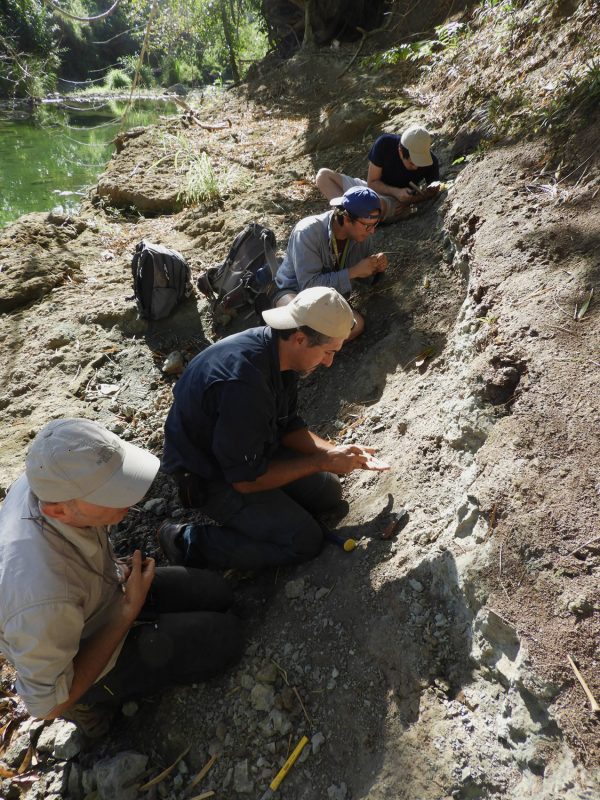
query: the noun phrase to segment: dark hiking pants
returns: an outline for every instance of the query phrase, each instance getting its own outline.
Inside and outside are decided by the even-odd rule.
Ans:
[[[187,525],[183,538],[186,550],[185,564],[192,567],[233,568],[248,570],[298,563],[312,559],[320,552],[323,542],[323,533],[320,525],[313,515],[336,508],[341,499],[341,485],[338,477],[332,473],[322,472],[295,481],[281,488],[262,492],[241,493],[225,482],[210,482],[199,485],[196,496],[189,492],[189,484],[186,485],[186,504],[201,509],[209,517],[221,525]]]
[[[77,703],[116,705],[129,697],[155,693],[175,684],[187,684],[206,680],[220,673],[240,658],[242,651],[241,623],[230,610],[232,595],[229,584],[220,576],[208,571],[175,566],[158,568],[145,605],[136,623],[128,634],[114,667],[86,692]]]

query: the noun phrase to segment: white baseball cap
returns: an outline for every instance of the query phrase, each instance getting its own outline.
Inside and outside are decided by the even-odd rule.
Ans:
[[[60,502],[77,499],[108,508],[126,508],[140,501],[149,489],[161,463],[158,458],[145,450],[124,441],[98,424],[90,420],[77,418],[52,420],[35,437],[26,458],[26,474],[31,489],[39,499],[45,502]]]
[[[262,312],[263,320],[274,329],[285,330],[306,326],[328,337],[346,339],[355,323],[354,315],[350,306],[340,293],[334,289],[325,287],[312,287],[299,292],[289,304]]]
[[[408,150],[410,159],[417,167],[423,167],[430,166],[434,163],[431,154],[431,136],[425,128],[417,125],[412,125],[405,130],[401,137],[401,144]]]

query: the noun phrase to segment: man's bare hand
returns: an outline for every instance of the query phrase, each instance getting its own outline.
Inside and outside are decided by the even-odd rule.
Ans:
[[[347,474],[357,469],[365,469],[382,470],[389,469],[389,466],[375,457],[376,448],[369,447],[358,445],[339,445],[330,450],[326,453],[323,468],[328,471],[338,474]]]
[[[416,193],[415,190],[408,188],[396,188],[394,194],[394,195],[399,203],[405,205],[411,204],[415,201],[415,197]]]
[[[378,273],[385,271],[388,265],[388,261],[387,256],[383,253],[379,253],[367,257],[363,259],[349,269],[350,278],[365,278],[370,277]]]
[[[142,560],[141,550],[135,550],[131,559],[131,571],[124,585],[124,615],[132,622],[136,619],[144,604],[147,595],[155,575],[155,562],[153,558],[146,558]]]
[[[376,457],[375,454],[379,450],[374,447],[359,445],[354,446],[363,452],[362,453],[366,456],[366,460],[361,468],[377,471],[386,471],[391,468],[389,464]]]

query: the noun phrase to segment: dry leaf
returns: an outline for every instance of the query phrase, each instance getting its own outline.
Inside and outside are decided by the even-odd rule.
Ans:
[[[0,765],[0,778],[11,778],[17,775],[17,770],[9,768],[3,765]]]
[[[212,767],[217,760],[217,756],[213,755],[206,764],[199,772],[194,778],[187,788],[187,793],[190,793],[195,786],[203,779]]]
[[[431,346],[426,348],[420,353],[416,356],[414,362],[415,366],[419,367],[423,365],[427,359],[434,355],[435,351],[434,347]]]
[[[590,288],[588,297],[582,304],[578,309],[576,304],[575,320],[581,320],[587,311],[589,307],[591,300],[593,296],[593,288]]]
[[[18,769],[18,774],[21,775],[31,766],[32,758],[34,753],[34,749],[33,744],[30,743],[29,747],[21,764]]]

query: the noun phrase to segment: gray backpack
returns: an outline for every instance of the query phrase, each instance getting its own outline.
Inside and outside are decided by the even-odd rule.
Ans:
[[[269,298],[274,288],[274,278],[279,265],[275,255],[276,239],[274,232],[259,223],[252,222],[236,236],[225,259],[222,263],[209,268],[198,277],[197,287],[210,301],[212,313],[216,323],[225,323],[235,316],[241,309],[253,309],[260,317],[260,312],[269,306]]]
[[[187,263],[180,252],[143,240],[136,246],[132,261],[132,273],[134,294],[140,316],[152,320],[157,320],[168,316],[184,298],[192,295],[191,274]]]

